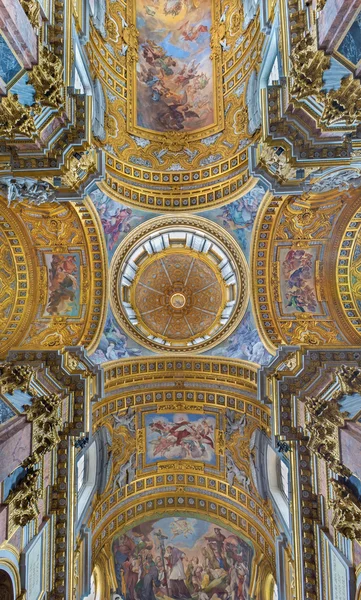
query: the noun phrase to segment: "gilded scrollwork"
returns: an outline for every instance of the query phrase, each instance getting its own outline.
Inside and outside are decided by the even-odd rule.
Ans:
[[[254,270],[259,276],[253,295],[264,342],[275,347],[283,343],[290,344],[303,344],[313,346],[326,345],[341,345],[345,340],[339,319],[334,317],[333,310],[332,291],[336,286],[336,278],[326,277],[325,272],[324,253],[338,227],[340,216],[345,208],[346,200],[337,193],[321,199],[307,193],[299,196],[288,196],[280,198],[270,197],[256,219],[256,233],[252,261]]]
[[[92,147],[87,150],[80,155],[78,153],[74,153],[69,160],[66,174],[64,176],[64,180],[70,189],[76,189],[79,185],[79,181],[86,175],[96,172],[96,156],[95,149]]]
[[[351,395],[356,393],[359,394],[361,393],[361,370],[358,366],[342,365],[336,369],[336,374],[340,383],[340,390],[343,395]]]
[[[34,88],[36,92],[36,100],[42,105],[58,109],[63,104],[64,100],[62,91],[63,83],[63,65],[61,59],[44,46],[40,46],[39,55],[39,63],[29,73],[29,82]]]
[[[35,368],[27,365],[14,365],[10,363],[5,363],[0,366],[0,393],[4,394],[7,393],[12,394],[18,389],[23,392],[28,392],[35,372]]]
[[[309,416],[309,420],[306,426],[310,436],[307,444],[308,448],[318,456],[327,462],[329,468],[340,475],[347,477],[351,475],[351,471],[342,464],[341,458],[339,436],[339,428],[343,427],[348,413],[340,411],[337,398],[333,398],[329,400],[315,397],[306,397],[305,406]]]
[[[343,204],[343,199],[337,199],[333,202],[329,202],[322,206],[313,207],[306,195],[302,200],[296,197],[291,197],[286,204],[283,211],[283,217],[278,226],[276,232],[276,239],[285,239],[299,240],[320,239],[327,238],[332,229],[335,216],[339,213]]]
[[[351,491],[342,483],[340,481],[332,480],[333,497],[330,501],[330,505],[333,510],[333,516],[332,525],[336,531],[340,533],[347,538],[351,540],[361,541],[361,508],[358,500]]]
[[[40,12],[40,5],[38,0],[19,0],[30,22],[33,27],[38,28],[40,23],[39,24]]]
[[[11,533],[16,530],[17,527],[23,527],[38,517],[39,513],[38,505],[38,501],[41,496],[42,492],[41,488],[39,486],[39,471],[29,468],[25,477],[9,495],[6,501],[9,507],[9,532]]]
[[[248,188],[251,182],[247,167],[247,146],[259,137],[258,130],[253,136],[247,132],[251,116],[246,97],[249,78],[257,66],[262,44],[262,36],[258,18],[237,37],[237,31],[241,31],[242,5],[238,0],[233,0],[224,9],[223,15],[217,3],[213,6],[213,20],[210,51],[214,70],[214,81],[215,119],[211,126],[189,133],[185,129],[156,131],[141,128],[136,125],[136,63],[139,59],[139,46],[134,7],[129,5],[126,9],[110,4],[107,19],[110,39],[106,43],[94,27],[91,32],[88,52],[94,75],[102,82],[107,105],[106,136],[103,142],[95,141],[105,147],[107,176],[101,184],[102,190],[111,197],[127,204],[140,205],[151,210],[193,210],[205,203],[221,204]],[[157,197],[155,203],[152,185],[157,182]],[[112,50],[115,40],[117,47]]]
[[[20,103],[16,94],[9,93],[6,97],[1,98],[0,107],[0,125],[1,137],[13,139],[16,134],[21,134],[31,138],[37,136],[37,131],[34,120],[34,116],[40,112],[40,106],[36,105],[29,107]]]
[[[37,316],[23,335],[21,343],[24,347],[58,348],[62,346],[77,345],[83,340],[87,346],[96,343],[96,336],[100,335],[102,322],[105,318],[105,307],[99,320],[98,300],[106,294],[107,265],[105,255],[105,245],[99,217],[89,201],[85,200],[76,205],[69,203],[46,203],[35,207],[27,203],[22,202],[16,205],[16,210],[32,241],[39,283],[36,289],[37,299]],[[51,291],[54,279],[63,278],[61,262],[68,259],[69,284],[73,292],[69,295],[64,294],[68,300],[72,298],[78,300],[77,310],[73,310],[71,316],[66,308]],[[88,155],[80,160],[82,168],[88,166]],[[99,324],[94,329],[93,313],[97,313],[96,320]],[[55,284],[56,289],[60,292],[59,285]]]
[[[312,346],[316,346],[322,344],[337,344],[339,341],[339,335],[337,330],[335,330],[333,322],[330,320],[325,321],[318,320],[310,313],[295,314],[295,320],[282,321],[280,324],[281,329],[288,343],[297,345],[299,343]]]
[[[323,94],[324,109],[322,116],[322,121],[329,125],[341,120],[346,122],[349,125],[359,121],[361,116],[361,87],[360,80],[355,78],[351,74],[343,78],[338,89],[333,89]]]
[[[27,467],[37,465],[42,457],[56,447],[60,440],[59,432],[62,430],[61,403],[61,398],[55,394],[50,395],[36,396],[32,397],[31,404],[24,406],[24,411],[28,420],[33,423],[32,434],[32,454],[24,461],[23,466]]]
[[[292,51],[291,56],[292,67],[291,74],[293,81],[291,88],[291,94],[300,99],[314,95],[319,96],[323,86],[323,72],[330,67],[330,57],[325,55],[323,51],[317,49],[316,36],[308,31],[302,39],[295,45]]]
[[[283,147],[279,146],[274,146],[263,144],[259,154],[259,161],[261,166],[272,173],[273,176],[277,178],[281,182],[285,182],[290,179],[295,179],[297,167],[294,166],[290,157]],[[312,167],[304,170],[304,176],[308,175],[314,171]]]
[[[24,410],[26,414],[29,421],[33,421],[41,417],[45,417],[51,415],[54,411],[58,409],[61,400],[59,396],[55,394],[49,394],[51,395],[38,396],[34,396],[32,399],[31,404],[24,406]]]

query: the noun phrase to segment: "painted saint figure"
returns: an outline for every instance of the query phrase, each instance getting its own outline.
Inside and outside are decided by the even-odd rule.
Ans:
[[[179,599],[183,598],[185,599],[191,597],[188,589],[185,583],[186,578],[183,561],[186,557],[185,553],[173,546],[168,546],[165,555],[169,572],[169,587],[172,598]]]
[[[191,517],[168,517],[157,520],[144,521],[113,540],[114,565],[117,583],[117,593],[125,600],[249,600],[249,588],[253,551],[252,547],[237,534],[203,520]],[[166,544],[166,540],[177,538],[177,545]]]

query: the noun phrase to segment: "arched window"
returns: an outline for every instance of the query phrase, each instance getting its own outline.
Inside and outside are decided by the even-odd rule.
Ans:
[[[273,586],[273,593],[272,600],[279,600],[278,587],[276,583],[274,583]]]
[[[270,446],[268,446],[267,453],[267,464],[268,482],[269,490],[274,502],[274,504],[288,528],[289,526],[290,519],[289,502],[289,469],[287,464],[275,450]]]
[[[105,130],[104,123],[105,119],[106,103],[104,94],[102,86],[100,80],[96,79],[94,84],[93,103],[93,113],[92,126],[94,135],[101,140],[105,140]]]
[[[248,108],[248,130],[251,135],[257,130],[261,123],[261,115],[259,94],[258,75],[255,69],[250,76],[247,88],[246,95],[246,101]]]
[[[287,502],[289,502],[289,469],[285,462],[283,460],[279,459],[278,464],[278,474],[277,472],[279,487],[280,489]]]
[[[96,0],[91,3],[91,9],[93,17],[93,22],[96,29],[100,32],[103,37],[106,37],[105,23],[106,11],[106,0]]]
[[[13,584],[10,575],[5,571],[1,569],[0,570],[0,599],[3,600],[14,600],[15,598],[13,587]]]
[[[258,0],[244,0],[243,3],[244,20],[243,24],[243,28],[246,28],[249,24],[254,18],[256,14],[258,6]]]
[[[77,463],[77,490],[78,494],[82,492],[81,491],[86,480],[85,475],[85,454],[83,454],[79,459]]]
[[[90,499],[96,484],[97,470],[97,452],[96,443],[94,440],[89,447],[80,455],[77,461],[77,479],[76,484],[78,497],[77,506],[77,518],[80,519]]]

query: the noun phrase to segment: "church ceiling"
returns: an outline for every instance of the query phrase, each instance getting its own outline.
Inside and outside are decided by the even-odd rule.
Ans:
[[[21,45],[9,14],[5,24],[0,0],[0,235],[0,358],[9,362],[0,365],[0,425],[10,426],[6,452],[12,467],[2,464],[0,533],[19,558],[25,564],[32,534],[44,534],[42,550],[55,555],[49,560],[47,598],[86,598],[85,580],[94,568],[98,590],[87,600],[249,600],[276,600],[274,581],[284,575],[279,597],[315,600],[325,595],[315,574],[316,562],[324,559],[323,538],[350,562],[351,550],[334,525],[332,489],[344,490],[342,477],[352,471],[342,464],[342,435],[358,437],[361,321],[361,131],[359,17],[333,43],[329,35],[343,24],[327,8],[333,0],[113,0],[7,1],[21,7]],[[134,590],[151,573],[166,571],[165,557],[169,570],[179,568],[178,578],[164,576],[148,597]],[[361,535],[357,519],[343,529]],[[189,569],[180,566],[182,553]],[[31,525],[22,533],[25,517]]]
[[[257,282],[252,289],[254,306],[263,341],[267,349],[272,352],[280,343],[294,344],[298,343],[340,345],[347,343],[359,343],[360,321],[359,286],[359,211],[357,207],[360,203],[357,192],[352,190],[343,194],[331,192],[314,196],[269,198],[256,218],[251,263],[257,273]]]
[[[111,302],[115,316],[130,333],[150,348],[178,351],[191,351],[202,350],[218,342],[233,330],[244,314],[248,300],[249,286],[247,265],[243,254],[233,239],[208,220],[194,217],[160,217],[137,228],[136,233],[126,238],[118,248],[111,265]]]

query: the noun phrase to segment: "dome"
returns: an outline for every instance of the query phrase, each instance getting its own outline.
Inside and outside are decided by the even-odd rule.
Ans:
[[[135,339],[151,349],[182,351],[198,349],[203,350],[217,343],[238,324],[244,313],[248,298],[248,283],[247,266],[243,254],[232,238],[217,226],[202,218],[186,217],[169,219],[161,217],[147,222],[127,236],[115,255],[111,267],[111,300],[116,318],[121,326]]]

